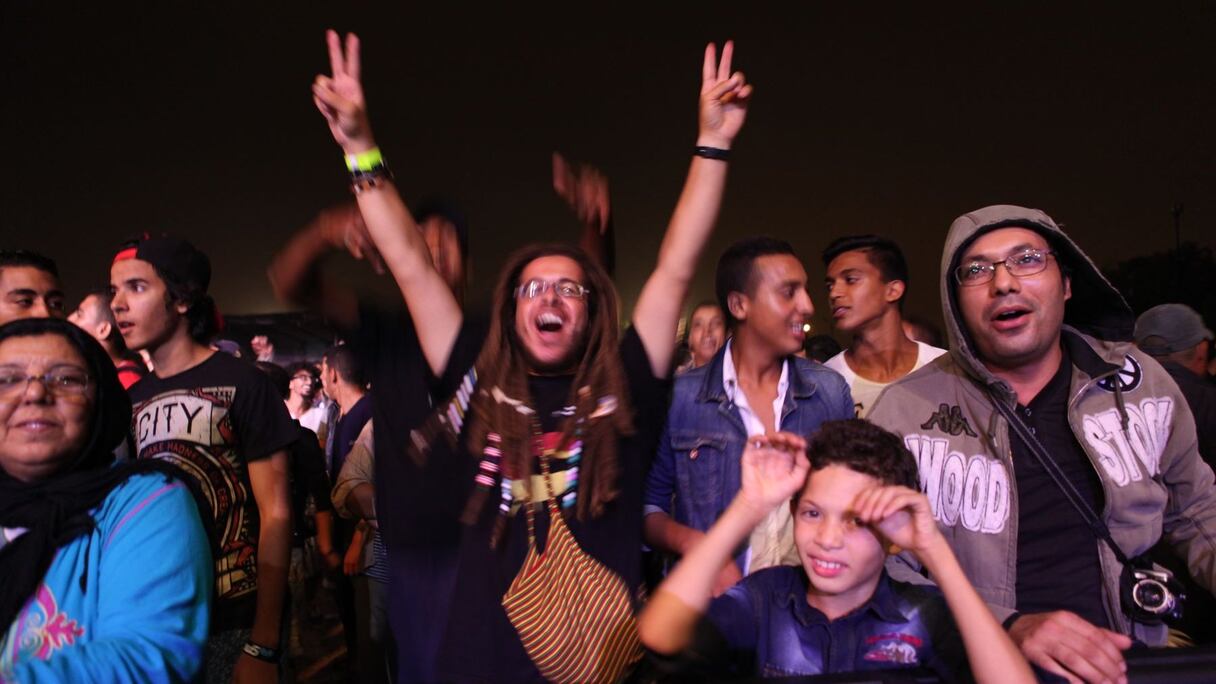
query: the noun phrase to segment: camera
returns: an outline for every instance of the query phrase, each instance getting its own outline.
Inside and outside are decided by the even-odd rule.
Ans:
[[[1182,616],[1185,597],[1183,586],[1168,572],[1149,568],[1125,567],[1121,580],[1123,608],[1133,621],[1149,624],[1158,624],[1168,620],[1177,622]]]

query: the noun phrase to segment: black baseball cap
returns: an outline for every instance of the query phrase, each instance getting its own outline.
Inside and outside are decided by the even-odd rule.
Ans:
[[[143,236],[127,241],[114,258],[114,263],[126,259],[138,259],[152,264],[166,279],[195,293],[204,293],[208,290],[211,277],[211,265],[208,257],[186,240],[167,235],[155,236],[144,234]]]

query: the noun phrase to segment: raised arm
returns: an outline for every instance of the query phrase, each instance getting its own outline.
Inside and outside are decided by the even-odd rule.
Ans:
[[[427,246],[412,217],[393,183],[382,176],[374,185],[364,185],[356,195],[359,209],[375,247],[397,283],[415,325],[421,348],[432,371],[438,376],[443,372],[463,319],[459,302],[432,264]],[[377,149],[368,119],[360,77],[361,69],[359,39],[353,34],[347,34],[344,47],[335,31],[327,31],[327,40],[333,77],[318,75],[313,87],[314,102],[326,120],[335,140],[349,158]]]
[[[736,547],[777,506],[786,505],[803,484],[810,466],[805,453],[805,441],[789,432],[771,435],[750,437],[742,457],[742,488],[730,505],[701,541],[694,545],[660,586],[639,617],[638,627],[641,640],[648,648],[665,655],[673,655],[683,650],[691,643],[696,624],[709,606],[715,581],[725,563],[729,562]]]
[[[568,163],[560,153],[555,151],[552,156],[554,191],[563,199],[578,218],[583,228],[578,245],[601,265],[610,276],[615,274],[615,240],[607,178],[600,170],[588,164],[581,164],[576,167]]]
[[[913,552],[932,574],[943,594],[962,639],[973,676],[978,683],[1031,683],[1036,681],[1026,660],[971,584],[939,529],[924,495],[905,487],[887,486],[861,492],[852,508],[861,520],[876,527],[888,540]]]
[[[334,251],[345,249],[356,259],[367,260],[377,274],[384,274],[384,265],[365,227],[358,207],[352,203],[323,210],[312,222],[292,236],[288,242],[275,256],[268,269],[267,275],[276,296],[280,301],[306,307],[319,312],[328,319],[346,327],[353,327],[357,322],[357,304],[354,291],[346,285],[324,279],[320,267],[321,260]]]
[[[727,161],[694,156],[689,169],[687,179],[660,248],[656,266],[643,288],[633,313],[632,321],[645,348],[656,376],[664,376],[669,372],[675,346],[675,335],[683,304],[700,255],[718,217],[727,174]],[[730,73],[734,44],[729,41],[723,47],[721,61],[717,61],[715,45],[709,44],[704,53],[697,146],[729,150],[745,119],[747,106],[752,90],[741,72]]]

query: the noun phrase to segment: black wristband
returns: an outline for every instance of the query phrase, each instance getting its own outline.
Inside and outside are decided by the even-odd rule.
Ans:
[[[726,149],[704,146],[695,146],[693,155],[709,159],[724,161],[729,160],[730,150]]]
[[[246,654],[254,658],[265,662],[277,664],[281,658],[281,654],[280,650],[263,646],[252,641],[246,641],[242,647],[242,651]]]

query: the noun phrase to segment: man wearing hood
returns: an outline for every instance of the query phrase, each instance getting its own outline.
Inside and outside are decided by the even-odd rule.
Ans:
[[[1041,444],[1078,497],[1097,513],[1126,558],[1137,558],[1163,537],[1185,559],[1193,577],[1210,591],[1216,584],[1216,503],[1212,470],[1199,456],[1193,417],[1177,386],[1159,364],[1131,344],[1134,316],[1124,300],[1089,259],[1044,212],[1014,206],[989,206],[958,218],[951,226],[943,255],[941,293],[951,352],[889,387],[876,402],[869,419],[901,435],[918,460],[921,483],[939,523],[971,579],[1031,662],[1072,681],[1126,681],[1122,652],[1135,640],[1161,646],[1167,634],[1164,625],[1133,621],[1120,598],[1121,560],[1093,529],[1033,453],[1030,441]],[[892,562],[891,572],[902,580],[911,575],[906,566]],[[1011,428],[1011,417],[1029,428],[1027,441]]]

